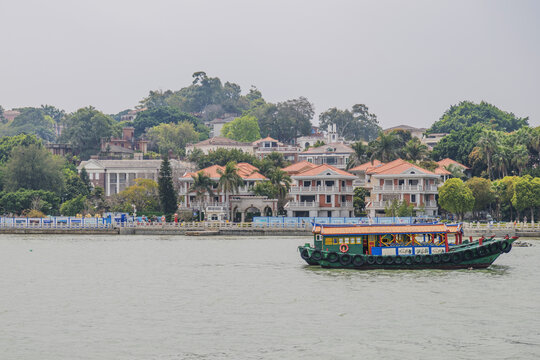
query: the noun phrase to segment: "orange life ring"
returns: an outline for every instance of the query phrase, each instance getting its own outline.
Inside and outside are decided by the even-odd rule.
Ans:
[[[341,244],[339,247],[340,252],[344,253],[348,252],[349,248],[347,244]]]
[[[161,219],[162,222],[165,222],[166,219],[165,216],[162,216]]]

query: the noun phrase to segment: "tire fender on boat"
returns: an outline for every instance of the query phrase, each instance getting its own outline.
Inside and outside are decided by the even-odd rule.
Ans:
[[[352,264],[358,267],[361,267],[363,265],[365,261],[363,256],[361,255],[355,255],[352,262],[354,263]]]
[[[327,257],[328,261],[334,263],[338,261],[339,259],[339,255],[335,252],[330,252]]]
[[[507,243],[508,245],[505,249],[501,250],[505,253],[511,252],[509,251],[512,249],[512,245],[511,243]]]
[[[314,261],[318,261],[322,259],[322,255],[321,251],[317,250],[316,250],[314,251],[313,251],[311,255],[311,259],[316,260]]]

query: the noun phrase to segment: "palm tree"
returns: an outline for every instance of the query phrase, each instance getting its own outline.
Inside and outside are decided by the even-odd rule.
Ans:
[[[292,181],[289,175],[284,171],[276,167],[270,174],[270,180],[274,187],[275,187],[278,198],[278,211],[282,212],[284,207],[284,203],[291,186]]]
[[[199,221],[201,220],[202,206],[202,202],[206,193],[213,198],[214,194],[213,189],[216,183],[207,175],[202,171],[201,171],[191,177],[195,180],[189,189],[189,192],[196,192],[196,198],[199,202]]]
[[[498,172],[501,178],[507,176],[508,170],[510,163],[511,158],[510,153],[510,148],[504,145],[498,146],[498,148],[492,159],[493,163],[494,170]]]
[[[351,156],[348,163],[347,164],[347,170],[354,167],[366,162],[369,161],[368,150],[368,146],[365,145],[361,142],[357,142],[351,145],[351,146],[354,151],[355,151]]]
[[[403,153],[406,159],[411,160],[423,160],[427,157],[428,153],[428,147],[424,144],[418,138],[414,137],[408,141],[403,149]]]
[[[452,177],[455,178],[462,179],[466,178],[465,174],[463,170],[464,169],[459,166],[454,164],[450,164],[447,166],[445,166],[445,169],[450,172]]]
[[[527,164],[529,160],[529,153],[527,150],[526,146],[522,145],[516,145],[512,150],[511,158],[511,162],[514,167],[518,169],[518,175],[521,176],[523,170]]]
[[[218,185],[219,190],[225,192],[225,201],[228,207],[229,219],[232,219],[230,201],[228,201],[228,197],[229,193],[237,193],[239,189],[244,183],[243,179],[238,173],[236,163],[230,160],[226,165],[224,170],[218,169],[217,171],[220,176],[219,180]]]
[[[376,159],[380,160],[382,162],[387,162],[395,160],[399,156],[398,141],[399,140],[395,134],[391,133],[385,134],[384,132],[380,132],[377,139],[370,143],[370,147],[372,148],[372,153],[370,159],[372,161]]]
[[[477,145],[485,158],[488,172],[488,177],[491,181],[492,175],[492,158],[493,154],[497,151],[498,145],[498,137],[496,132],[488,129],[484,129],[481,136],[478,141]]]

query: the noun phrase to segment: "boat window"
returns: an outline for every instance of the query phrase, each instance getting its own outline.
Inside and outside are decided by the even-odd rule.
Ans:
[[[344,238],[344,242],[345,244],[349,244],[349,238]]]
[[[325,245],[332,245],[333,241],[333,238],[329,237],[326,237],[325,240]]]
[[[344,243],[344,238],[340,237],[339,239],[339,243],[342,244]]]
[[[338,244],[338,238],[334,238],[333,241],[334,244]]]

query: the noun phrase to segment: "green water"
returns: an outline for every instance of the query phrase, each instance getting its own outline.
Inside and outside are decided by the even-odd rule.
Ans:
[[[528,248],[515,248],[508,254],[504,254],[487,270],[364,271],[323,269],[305,266],[295,248],[310,238],[234,238],[87,236],[0,236],[0,359],[361,359],[540,359],[540,241],[526,240],[536,245]]]

